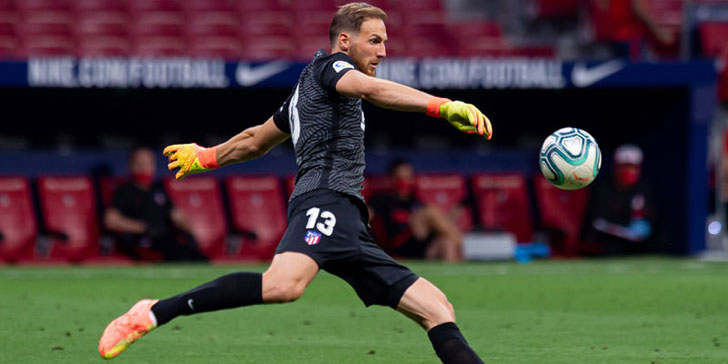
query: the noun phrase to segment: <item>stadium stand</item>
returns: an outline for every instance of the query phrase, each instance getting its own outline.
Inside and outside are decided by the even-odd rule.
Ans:
[[[238,233],[240,242],[234,242],[229,256],[236,259],[271,259],[276,247],[285,230],[287,224],[285,203],[283,199],[283,192],[278,178],[274,176],[233,176],[226,178],[225,182],[232,223],[232,231]]]
[[[194,176],[181,181],[170,178],[164,179],[165,187],[175,206],[183,210],[190,222],[192,233],[196,239],[201,252],[211,259],[217,259],[225,256],[228,230],[227,221],[217,180],[210,176]]]
[[[416,195],[418,199],[424,203],[434,204],[447,214],[458,214],[455,217],[458,226],[464,231],[470,231],[473,226],[472,210],[463,204],[468,196],[468,190],[465,177],[460,174],[424,174],[416,177]]]
[[[533,181],[534,185],[538,210],[540,218],[540,227],[551,233],[551,247],[554,254],[567,257],[573,257],[577,255],[580,231],[586,206],[588,194],[588,188],[570,191],[558,189],[541,176],[537,176]]]
[[[41,261],[58,261],[79,262],[99,255],[99,233],[98,216],[96,212],[96,201],[92,182],[89,177],[81,176],[46,176],[38,178],[38,188],[40,203],[41,218],[43,222],[43,229],[51,235],[50,244],[38,246],[39,252],[37,259]]]
[[[0,262],[19,262],[31,260],[34,254],[37,232],[37,227],[30,190],[30,185],[27,178],[19,176],[5,176],[0,178]]]
[[[526,177],[521,174],[513,173],[489,173],[473,175],[472,180],[472,187],[479,218],[479,225],[486,230],[505,231],[514,234],[518,242],[531,242],[533,237],[533,224],[531,216],[531,205],[528,193]]]

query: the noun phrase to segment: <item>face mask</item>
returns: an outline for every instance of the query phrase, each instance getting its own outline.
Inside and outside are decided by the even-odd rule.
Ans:
[[[413,182],[405,179],[394,179],[393,186],[395,192],[399,195],[404,196],[408,196],[413,194],[415,186]]]
[[[624,186],[630,187],[634,185],[638,182],[639,178],[639,171],[634,169],[628,168],[622,168],[617,171],[616,178],[618,183]]]
[[[144,187],[148,187],[152,184],[154,177],[154,175],[150,173],[142,173],[136,172],[138,173],[132,173],[132,178],[134,182]]]

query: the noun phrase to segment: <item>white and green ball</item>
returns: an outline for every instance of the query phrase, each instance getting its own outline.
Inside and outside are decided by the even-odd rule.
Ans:
[[[540,169],[545,178],[556,187],[567,190],[574,190],[582,188],[590,184],[596,177],[601,166],[601,152],[594,138],[588,133],[582,129],[567,127],[558,130],[547,137],[542,146],[540,153]]]

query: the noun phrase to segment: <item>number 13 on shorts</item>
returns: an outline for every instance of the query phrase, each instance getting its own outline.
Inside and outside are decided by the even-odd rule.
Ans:
[[[333,232],[334,227],[336,223],[336,218],[334,214],[329,211],[324,211],[322,212],[320,208],[316,207],[312,207],[305,213],[308,217],[308,221],[305,229],[311,229],[315,228],[325,235],[327,236],[331,236]],[[319,217],[324,221],[316,223],[319,219]]]

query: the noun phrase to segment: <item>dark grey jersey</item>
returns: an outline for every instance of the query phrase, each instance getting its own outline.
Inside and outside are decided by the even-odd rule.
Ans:
[[[313,61],[304,68],[292,93],[273,117],[278,128],[291,135],[296,157],[297,171],[295,187],[291,199],[310,191],[324,188],[355,196],[363,200],[361,193],[365,165],[364,152],[364,133],[365,125],[360,99],[353,99],[345,97],[336,92],[335,86],[337,82],[345,73],[354,69],[354,63],[350,57],[343,53],[328,54],[322,50],[318,50],[314,56]]]

